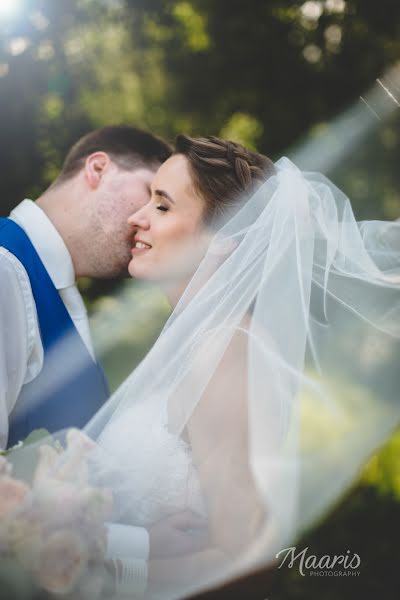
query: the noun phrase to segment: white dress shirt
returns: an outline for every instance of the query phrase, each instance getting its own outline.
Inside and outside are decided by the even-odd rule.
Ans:
[[[28,383],[37,377],[42,370],[44,353],[40,335],[36,307],[28,275],[24,267],[18,259],[6,249],[0,246],[0,449],[6,447],[8,435],[8,418],[17,400],[23,385]],[[32,242],[54,285],[58,291],[75,326],[90,353],[94,357],[86,308],[76,286],[74,269],[70,254],[61,236],[44,212],[32,200],[24,200],[10,213],[10,218],[22,227]],[[109,525],[109,551],[118,556],[128,556],[147,560],[149,551],[149,540],[147,531],[142,528]]]
[[[0,247],[0,409],[0,448],[6,446],[8,434],[8,416],[14,407],[23,385],[30,382],[37,377],[43,367],[43,348],[39,331],[37,313],[29,279],[25,269],[18,259],[4,247]],[[43,211],[33,201],[25,200],[10,213],[10,218],[23,228],[33,244],[62,299],[70,316],[90,353],[94,357],[86,309],[75,283],[75,275],[71,257],[61,236]]]

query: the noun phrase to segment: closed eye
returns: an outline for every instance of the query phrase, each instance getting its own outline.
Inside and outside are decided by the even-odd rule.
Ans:
[[[161,211],[166,212],[170,209],[164,205],[160,204],[159,203],[156,207],[156,209],[160,210]]]

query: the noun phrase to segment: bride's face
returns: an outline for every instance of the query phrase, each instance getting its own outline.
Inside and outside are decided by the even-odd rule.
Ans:
[[[161,165],[151,185],[151,198],[149,202],[128,218],[128,223],[134,230],[134,244],[132,250],[132,259],[129,264],[129,272],[131,276],[139,279],[162,280],[186,276],[195,270],[204,247],[204,231],[202,217],[205,205],[203,200],[196,194],[191,181],[186,158],[182,155],[174,155]]]

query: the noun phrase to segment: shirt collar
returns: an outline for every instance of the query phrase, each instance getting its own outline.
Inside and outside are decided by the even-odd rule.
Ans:
[[[61,289],[75,285],[75,275],[71,256],[62,238],[50,220],[45,213],[37,204],[30,200],[24,199],[10,214],[10,218],[23,228],[36,250],[56,288]]]

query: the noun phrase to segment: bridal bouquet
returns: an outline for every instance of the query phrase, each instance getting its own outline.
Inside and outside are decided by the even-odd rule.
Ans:
[[[0,562],[2,566],[8,564],[30,577],[39,588],[51,594],[66,595],[73,594],[73,598],[96,598],[101,595],[106,551],[106,529],[104,523],[111,512],[112,504],[111,494],[107,490],[91,487],[88,482],[88,456],[94,445],[91,440],[76,430],[71,430],[66,435],[67,444],[65,450],[56,444],[41,444],[38,448],[38,459],[30,482],[16,477],[13,466],[13,454],[0,456]],[[25,451],[28,458],[30,453]]]

